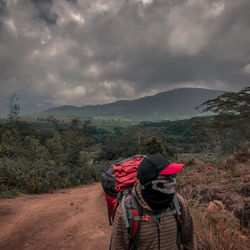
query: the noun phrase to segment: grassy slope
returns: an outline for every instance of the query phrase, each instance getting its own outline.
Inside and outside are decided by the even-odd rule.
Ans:
[[[216,165],[210,165],[202,162],[196,159],[186,160],[186,167],[179,176],[179,191],[188,201],[194,217],[198,249],[248,249],[247,240],[247,236],[250,232],[249,226],[250,216],[250,200],[249,196],[250,192],[250,149],[235,154],[234,156]]]

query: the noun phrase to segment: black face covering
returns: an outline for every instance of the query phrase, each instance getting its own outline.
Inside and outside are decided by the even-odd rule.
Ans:
[[[161,192],[152,188],[152,184],[146,186],[141,190],[143,199],[144,199],[151,208],[155,214],[161,213],[162,212],[169,207],[172,201],[174,194],[175,193],[171,193],[169,194]]]

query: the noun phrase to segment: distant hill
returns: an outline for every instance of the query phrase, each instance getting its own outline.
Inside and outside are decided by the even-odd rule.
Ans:
[[[161,92],[153,96],[149,96],[133,100],[123,100],[112,103],[100,105],[92,105],[80,107],[66,105],[66,106],[57,107],[46,110],[43,114],[51,114],[75,116],[100,116],[117,117],[141,121],[144,120],[156,120],[163,119],[174,120],[193,117],[192,116],[199,115],[200,111],[195,109],[198,105],[207,100],[215,98],[225,92],[225,91],[212,90],[199,88],[180,88],[169,91]]]

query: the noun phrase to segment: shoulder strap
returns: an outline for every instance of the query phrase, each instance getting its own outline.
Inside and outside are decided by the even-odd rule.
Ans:
[[[141,217],[142,215],[142,208],[137,201],[133,193],[131,193],[123,196],[121,204],[122,208],[123,216],[125,224],[125,226],[128,230],[128,231],[130,238],[129,249],[137,249],[136,245],[138,237],[138,233],[140,229],[140,223],[142,223],[138,220],[134,220],[135,217]]]
[[[142,209],[142,208],[137,201],[133,194],[131,193],[132,194],[127,194],[122,197],[121,205],[122,207],[123,216],[125,224],[125,226],[128,230],[128,232],[130,236],[130,248],[128,249],[136,249],[136,243],[138,238],[138,234],[140,226],[141,221],[156,221],[160,218],[162,217],[174,215],[176,219],[177,225],[177,242],[179,249],[183,249],[182,245],[181,234],[181,208],[179,204],[179,202],[176,196],[176,194],[174,195],[173,200],[174,209],[170,211],[164,212],[160,214],[148,216],[150,215],[147,215],[143,216]]]
[[[177,213],[177,215],[181,216],[181,208],[179,204],[179,202],[177,198],[176,194],[174,194],[173,201],[173,203]]]
[[[125,224],[125,226],[128,230],[129,227],[129,223],[127,213],[125,202],[127,202],[127,196],[123,196],[122,199],[121,204],[123,216]]]
[[[181,212],[181,208],[177,197],[175,193],[173,199],[173,204],[175,208],[177,213],[176,214],[175,216],[177,224],[177,242],[178,248],[181,250],[185,248],[183,248],[182,239],[182,225]]]

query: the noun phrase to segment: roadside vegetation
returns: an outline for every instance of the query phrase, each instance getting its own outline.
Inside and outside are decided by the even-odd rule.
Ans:
[[[215,165],[206,163],[194,158],[185,161],[185,167],[178,176],[178,191],[185,197],[188,202],[192,212],[194,220],[198,249],[248,249],[248,242],[250,230],[250,198],[250,148],[241,150],[225,160],[221,161]]]

